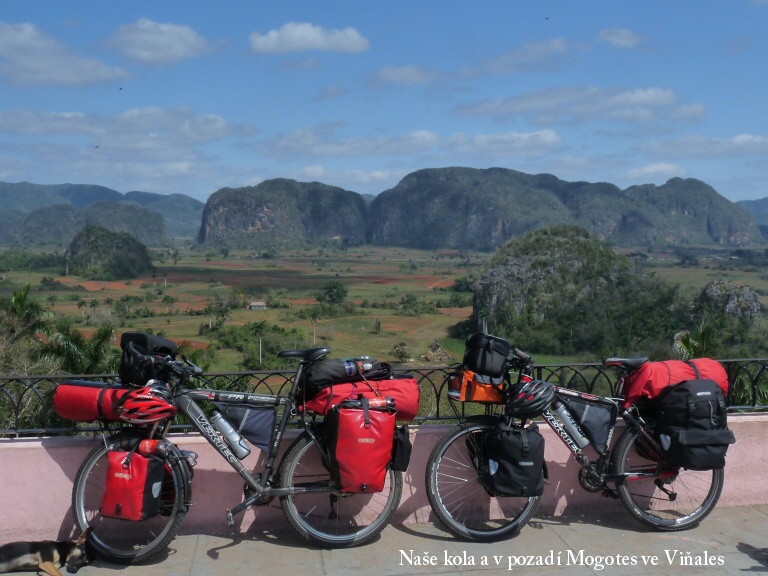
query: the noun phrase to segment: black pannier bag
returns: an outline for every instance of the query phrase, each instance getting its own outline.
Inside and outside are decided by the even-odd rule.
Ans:
[[[497,378],[503,376],[506,371],[507,357],[512,349],[508,340],[483,333],[477,333],[468,337],[465,344],[465,352],[462,364],[466,368],[476,373]]]
[[[709,470],[723,468],[725,464],[725,457],[729,445],[735,443],[733,432],[727,428],[726,402],[721,389],[714,380],[696,379],[682,382],[665,389],[656,400],[657,431],[667,459],[674,464],[690,470]]]
[[[272,443],[274,442],[277,407],[256,407],[218,403],[214,403],[223,415],[244,438],[270,456]]]
[[[567,404],[569,410],[597,452],[604,455],[608,452],[608,446],[610,431],[617,417],[618,412],[617,408],[584,400],[576,397],[568,397],[561,395],[560,400]]]
[[[544,487],[544,439],[539,430],[537,425],[533,424],[526,428],[514,425],[510,426],[500,423],[496,428],[486,431],[482,437],[480,449],[482,453],[481,472],[485,487],[496,496],[505,496],[528,497],[542,495]]]
[[[412,451],[412,444],[410,438],[410,432],[407,425],[403,424],[395,429],[394,436],[394,442],[392,452],[391,468],[395,471],[406,472],[409,464]]]
[[[169,373],[162,366],[152,360],[156,357],[169,357],[175,358],[178,353],[178,347],[175,342],[155,335],[141,332],[127,332],[121,335],[120,345],[122,353],[119,371],[120,380],[124,385],[143,386],[151,379],[167,380]]]
[[[314,362],[305,369],[303,375],[306,398],[311,398],[321,389],[337,384],[356,382],[367,380],[381,380],[389,378],[392,374],[392,368],[390,364],[373,359],[353,360],[328,359]]]

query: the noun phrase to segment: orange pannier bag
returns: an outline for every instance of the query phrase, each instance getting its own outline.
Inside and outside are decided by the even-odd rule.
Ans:
[[[500,404],[504,403],[504,381],[503,377],[495,378],[478,374],[470,370],[465,369],[461,369],[449,377],[448,384],[448,398],[462,402],[474,402],[488,404]]]
[[[671,360],[659,362],[648,362],[627,376],[620,391],[624,397],[622,405],[625,409],[637,401],[643,399],[653,400],[658,397],[662,390],[670,386],[675,385],[687,380],[700,379],[709,379],[715,381],[726,397],[729,389],[727,374],[722,365],[714,359],[702,358],[688,361]],[[691,363],[695,365],[698,375],[694,369]]]

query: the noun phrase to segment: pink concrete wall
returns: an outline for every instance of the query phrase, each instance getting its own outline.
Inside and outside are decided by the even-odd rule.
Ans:
[[[64,539],[72,535],[71,490],[78,467],[97,438],[50,438],[40,439],[0,440],[0,544],[15,540]],[[235,527],[226,526],[225,509],[241,502],[243,482],[200,436],[184,435],[173,440],[183,448],[196,451],[200,456],[193,483],[193,505],[186,519],[181,532],[214,534],[238,532],[279,523],[287,525],[277,500],[264,507],[251,508],[235,519]],[[729,451],[726,472],[726,482],[719,506],[768,504],[768,451],[764,443],[768,435],[768,414],[762,415],[733,415],[728,419],[738,441]],[[599,509],[601,514],[624,513],[620,502],[581,490],[577,482],[578,467],[568,451],[549,428],[542,426],[546,441],[546,456],[550,478],[538,514],[549,515],[593,514]],[[413,452],[400,507],[395,517],[395,523],[425,522],[430,518],[430,509],[425,495],[424,480],[426,462],[435,443],[446,430],[446,426],[421,426],[412,429]],[[255,468],[261,457],[255,449],[247,464]]]

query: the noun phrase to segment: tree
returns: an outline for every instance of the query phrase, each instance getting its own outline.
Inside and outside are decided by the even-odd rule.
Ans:
[[[26,337],[34,337],[36,333],[45,331],[47,324],[48,310],[38,301],[29,296],[30,285],[28,283],[23,289],[14,291],[10,300],[0,299],[0,314],[2,318],[0,322],[0,329],[14,342]]]
[[[401,363],[408,359],[410,355],[407,349],[407,344],[404,342],[400,342],[394,346],[389,352],[398,359]]]
[[[326,283],[321,289],[321,293],[317,297],[318,302],[334,304],[339,304],[343,302],[348,293],[347,288],[340,281],[332,280]]]
[[[692,358],[711,357],[715,356],[717,345],[717,331],[713,325],[706,323],[702,320],[698,326],[692,330],[684,330],[676,333],[673,342],[673,347],[676,353],[681,360],[688,360]]]
[[[108,324],[99,327],[93,335],[89,338],[75,328],[67,321],[62,321],[56,325],[54,333],[49,334],[46,342],[41,342],[34,351],[33,356],[37,359],[58,364],[63,371],[73,374],[86,374],[115,373],[119,367],[120,351],[112,342],[114,337],[114,328]]]
[[[316,330],[317,322],[321,315],[320,312],[316,306],[313,306],[308,309],[306,313],[309,320],[311,320],[313,324],[313,344],[316,344]]]

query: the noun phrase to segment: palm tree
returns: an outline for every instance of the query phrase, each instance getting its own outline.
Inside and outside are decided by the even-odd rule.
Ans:
[[[692,330],[685,330],[675,333],[673,341],[673,347],[678,356],[682,360],[687,360],[692,358],[711,357],[715,354],[717,345],[716,338],[716,328],[702,319],[698,326]]]
[[[23,289],[14,291],[10,300],[0,299],[0,312],[2,319],[0,329],[8,335],[11,342],[15,342],[25,337],[33,337],[40,332],[44,332],[47,326],[47,318],[50,313],[40,302],[31,298],[29,294],[30,287],[28,283]]]
[[[40,344],[33,355],[38,359],[58,363],[63,371],[73,374],[87,374],[116,373],[120,357],[120,349],[113,345],[114,329],[110,324],[101,325],[89,339],[82,332],[73,328],[69,322],[64,321],[58,324],[55,331],[49,335],[47,341]]]
[[[87,307],[87,303],[85,299],[81,297],[78,297],[77,302],[77,308],[82,310],[83,321],[85,318],[85,310]]]
[[[313,323],[313,344],[316,344],[316,331],[317,321],[320,319],[321,315],[317,307],[314,306],[307,309],[307,316]]]

